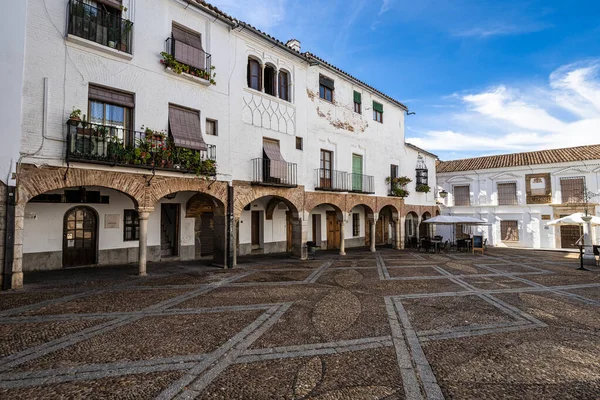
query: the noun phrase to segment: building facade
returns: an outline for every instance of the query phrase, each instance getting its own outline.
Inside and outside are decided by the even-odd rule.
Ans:
[[[304,258],[308,241],[323,249],[338,249],[342,255],[347,247],[386,245],[403,247],[407,214],[417,222],[438,210],[430,187],[435,187],[435,155],[403,142],[406,106],[309,52],[302,52],[297,39],[283,43],[201,1],[161,0],[142,4],[141,0],[27,0],[12,8],[10,22],[2,28],[7,36],[16,36],[3,60],[2,115],[8,122],[9,143],[0,150],[0,177],[2,181],[3,259],[4,286],[21,287],[23,271],[103,264],[138,263],[143,276],[147,261],[211,258],[216,265],[235,266],[238,255],[284,252]],[[412,180],[399,182],[404,175]]]
[[[438,190],[448,192],[441,208],[443,215],[465,215],[478,217],[490,223],[487,227],[472,228],[486,237],[488,245],[510,247],[520,247],[550,249],[574,248],[576,242],[583,233],[580,226],[567,226],[555,227],[547,225],[549,221],[578,212],[585,212],[586,206],[590,215],[598,215],[598,193],[600,189],[600,144],[578,147],[439,162],[437,168]],[[592,243],[597,243],[598,227],[592,230]],[[458,236],[467,232],[469,228],[458,227]]]

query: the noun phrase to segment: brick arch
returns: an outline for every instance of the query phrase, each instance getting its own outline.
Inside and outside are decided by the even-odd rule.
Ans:
[[[392,211],[392,215],[396,218],[402,215],[402,210],[404,206],[404,200],[399,198],[393,197],[377,197],[377,206],[376,210],[379,214],[385,207],[390,207]]]
[[[346,195],[332,193],[310,192],[305,193],[305,200],[304,209],[308,214],[316,207],[320,205],[329,205],[333,207],[340,214],[346,210]]]
[[[377,211],[377,198],[373,196],[352,195],[348,195],[346,202],[346,209],[343,211],[350,212],[355,207],[361,205],[365,207],[366,212],[372,216]]]
[[[285,203],[291,211],[294,218],[298,217],[300,211],[304,209],[304,187],[300,186],[295,188],[287,188],[260,186],[253,186],[247,182],[239,181],[234,181],[234,218],[239,218],[244,208],[249,204],[261,198],[271,196]]]
[[[400,215],[400,213],[398,209],[392,204],[385,204],[379,208],[378,213],[381,215],[383,211],[388,210],[390,211],[392,220],[397,221]]]
[[[227,182],[211,181],[198,178],[187,178],[161,177],[156,176],[151,180],[151,185],[147,188],[145,200],[146,207],[154,207],[157,202],[163,197],[172,193],[188,191],[193,192],[199,192],[208,196],[215,200],[218,207],[226,207],[227,201]]]
[[[17,201],[21,203],[26,203],[36,196],[50,191],[55,190],[73,187],[88,186],[94,186],[112,189],[120,192],[128,196],[133,202],[136,207],[144,204],[144,196],[146,184],[144,176],[117,172],[71,168],[38,168],[32,165],[23,165],[19,168]]]
[[[372,219],[374,216],[374,209],[372,208],[367,204],[361,203],[357,203],[359,204],[354,204],[352,207],[348,206],[348,213],[351,213],[354,208],[360,206],[364,207],[365,213],[365,217],[369,219]]]

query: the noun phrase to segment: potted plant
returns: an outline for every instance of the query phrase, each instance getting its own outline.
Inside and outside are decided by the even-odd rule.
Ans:
[[[392,194],[393,192],[394,196],[403,198],[407,197],[410,193],[408,190],[398,187],[394,189],[393,188]]]
[[[415,189],[417,192],[428,193],[430,190],[430,186],[426,184],[418,184]]]
[[[78,125],[81,121],[81,110],[79,109],[75,109],[73,106],[73,109],[71,113],[70,114],[68,122],[69,125],[74,126]]]
[[[408,196],[409,194],[405,187],[409,183],[413,181],[404,175],[400,177],[386,177],[386,184],[391,184],[390,191],[390,195],[403,198]]]

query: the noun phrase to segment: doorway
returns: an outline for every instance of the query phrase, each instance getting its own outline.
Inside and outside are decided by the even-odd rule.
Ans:
[[[334,211],[326,211],[327,227],[327,249],[336,249],[340,247],[341,236],[340,235],[340,225],[337,219],[337,213]]]
[[[564,225],[560,227],[561,248],[568,248],[566,249],[575,248],[579,248],[575,244],[583,234],[582,226],[574,225]],[[567,215],[560,215],[561,218]]]
[[[203,212],[198,219],[196,217],[196,258],[213,255],[214,249],[214,216],[213,212]]]
[[[380,214],[379,218],[376,223],[376,230],[375,234],[376,240],[376,245],[385,245],[389,244],[389,236],[390,218],[388,215]]]
[[[64,217],[63,238],[63,267],[68,267],[97,264],[97,220],[98,218],[95,210],[89,207],[81,206],[72,208],[66,212]]]
[[[161,257],[168,257],[177,256],[179,251],[179,226],[180,204],[172,204],[166,203],[161,205]]]
[[[290,211],[286,211],[286,252],[291,252],[292,250],[292,239],[293,229],[291,213]]]
[[[251,240],[252,250],[261,249],[260,233],[261,211],[251,211]]]

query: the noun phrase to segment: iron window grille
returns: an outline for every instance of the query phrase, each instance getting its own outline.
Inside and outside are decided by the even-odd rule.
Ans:
[[[356,213],[353,213],[352,218],[352,225],[353,237],[358,237],[360,233],[360,214]]]
[[[584,203],[585,179],[584,177],[570,177],[568,178],[561,178],[560,180],[562,203],[570,204],[579,203]]]
[[[508,221],[501,221],[501,240],[511,242],[519,242],[518,221],[510,220]]]
[[[454,204],[456,206],[470,206],[470,185],[465,185],[461,186],[453,186]]]
[[[139,215],[137,211],[133,210],[124,210],[124,221],[123,225],[125,230],[123,231],[124,235],[123,240],[126,241],[130,241],[139,240]]]
[[[506,182],[504,183],[498,183],[497,187],[498,191],[498,205],[518,205],[516,182]]]

